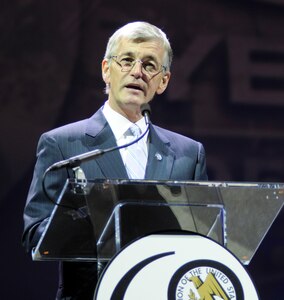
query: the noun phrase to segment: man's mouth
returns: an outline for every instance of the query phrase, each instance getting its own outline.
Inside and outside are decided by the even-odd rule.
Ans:
[[[144,92],[144,90],[140,85],[136,84],[130,84],[126,85],[126,88],[135,90]]]

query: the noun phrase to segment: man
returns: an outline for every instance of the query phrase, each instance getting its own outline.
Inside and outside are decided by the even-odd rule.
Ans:
[[[128,24],[116,31],[109,40],[104,58],[102,62],[102,76],[106,86],[106,91],[108,98],[103,107],[90,118],[55,129],[42,135],[38,144],[36,165],[24,213],[25,227],[23,237],[23,243],[28,252],[35,247],[45,227],[54,207],[53,203],[47,199],[43,192],[41,183],[43,174],[48,167],[57,162],[95,149],[105,149],[129,142],[128,129],[134,125],[143,133],[146,129],[146,125],[140,109],[141,105],[150,102],[156,94],[162,94],[167,87],[171,76],[170,69],[172,58],[172,50],[166,35],[158,28],[146,22],[135,22]],[[139,143],[141,152],[135,162],[143,161],[142,156],[146,158],[139,171],[132,171],[132,163],[127,163],[131,146],[119,151],[114,151],[87,162],[83,162],[81,166],[87,178],[92,179],[98,178],[121,179],[186,180],[207,180],[205,154],[203,147],[200,143],[188,138],[150,124],[150,131]],[[57,299],[92,299],[96,283],[96,265],[92,263],[62,263],[61,268],[61,281]],[[57,171],[46,177],[46,186],[48,193],[53,199],[57,199],[67,178],[72,177],[72,170],[65,168]]]

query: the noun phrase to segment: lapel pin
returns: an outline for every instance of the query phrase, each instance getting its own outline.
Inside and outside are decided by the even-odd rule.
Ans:
[[[159,161],[163,160],[162,159],[162,155],[161,154],[157,152],[155,155],[155,158]]]

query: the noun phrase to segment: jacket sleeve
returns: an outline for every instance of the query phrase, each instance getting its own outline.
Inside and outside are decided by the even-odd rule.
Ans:
[[[31,251],[32,248],[35,247],[46,225],[54,207],[53,201],[56,201],[66,181],[68,174],[64,169],[52,172],[46,176],[45,184],[49,197],[54,200],[52,201],[43,193],[42,183],[43,175],[46,169],[55,162],[63,159],[61,152],[56,139],[47,134],[43,134],[38,142],[37,153],[37,159],[32,180],[28,194],[24,211],[24,230],[22,238],[22,242],[27,251]]]
[[[198,142],[198,157],[195,170],[194,179],[194,180],[198,181],[200,180],[204,180],[204,181],[208,180],[207,170],[206,163],[206,157],[204,148],[202,144]]]

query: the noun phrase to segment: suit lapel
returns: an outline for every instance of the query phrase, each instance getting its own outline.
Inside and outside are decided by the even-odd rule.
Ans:
[[[101,108],[94,116],[89,119],[86,130],[86,140],[87,146],[90,151],[96,149],[108,149],[117,146],[115,138],[111,129],[103,115]],[[111,179],[128,178],[119,150],[115,150],[98,157],[95,161],[100,168],[105,177]]]
[[[169,146],[170,146],[170,141],[161,134],[159,132],[158,128],[154,126],[151,126],[150,131],[148,162],[147,166],[146,171],[145,179],[166,180],[170,179],[170,176],[172,171],[175,155]]]
[[[158,180],[169,180],[171,174],[175,157],[174,153],[171,149],[169,140],[162,134],[158,127],[151,125],[149,136],[149,147],[148,160],[146,170],[145,179]],[[88,120],[86,130],[86,144],[89,151],[96,149],[107,149],[117,145],[113,133],[104,116],[101,108]],[[115,179],[126,179],[128,176],[121,157],[119,150],[115,150],[99,157],[94,161],[100,168],[106,178]]]

